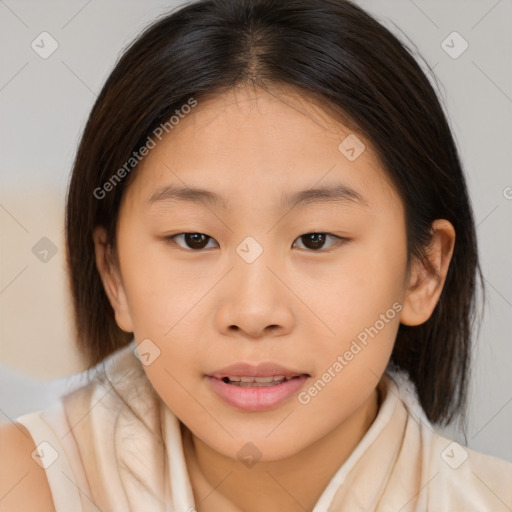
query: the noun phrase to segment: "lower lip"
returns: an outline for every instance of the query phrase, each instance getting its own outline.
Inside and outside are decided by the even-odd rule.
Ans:
[[[263,386],[243,387],[226,383],[219,379],[208,376],[206,377],[219,397],[223,399],[228,404],[241,410],[248,411],[261,411],[273,408],[282,403],[301,388],[308,378],[308,376],[304,375],[286,381],[280,384],[269,386]]]

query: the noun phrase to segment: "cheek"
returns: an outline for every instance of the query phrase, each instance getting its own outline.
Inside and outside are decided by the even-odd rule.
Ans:
[[[146,342],[153,361],[144,368],[149,380],[157,392],[173,410],[187,409],[190,396],[184,393],[180,383],[184,384],[200,375],[197,344],[194,340],[201,340],[201,326],[197,320],[198,304],[212,286],[212,275],[201,275],[201,265],[194,264],[186,265],[178,263],[173,265],[164,243],[160,244],[153,241],[142,242],[144,236],[142,232],[140,236],[132,235],[121,240],[124,244],[120,244],[120,256],[123,279],[137,343]]]
[[[143,240],[144,235],[133,238],[124,245],[121,264],[124,285],[133,322],[136,336],[162,338],[168,335],[173,327],[185,317],[185,324],[187,313],[193,309],[212,285],[211,273],[206,272],[206,267],[193,262],[186,264],[179,262],[173,264],[170,253],[166,251],[165,243],[152,241],[136,243],[135,240]]]
[[[395,319],[397,307],[393,308],[393,304],[402,301],[402,285],[406,268],[406,253],[404,240],[386,240],[386,236],[377,236],[361,242],[348,249],[345,254],[341,253],[339,259],[321,273],[307,272],[312,277],[311,282],[317,282],[316,287],[310,287],[307,298],[312,306],[318,310],[319,315],[336,335],[343,334],[344,340],[348,336],[355,337],[361,330],[372,325],[388,312],[387,318]]]
[[[309,296],[311,308],[316,310],[330,332],[324,327],[325,336],[318,337],[315,344],[316,368],[321,376],[319,386],[329,381],[328,389],[323,394],[322,403],[334,407],[341,396],[354,405],[376,384],[380,375],[385,369],[393,348],[399,326],[402,296],[401,290],[406,264],[405,239],[382,235],[368,238],[366,242],[355,246],[330,269],[327,276],[316,276],[322,284]],[[305,399],[311,398],[308,393]]]

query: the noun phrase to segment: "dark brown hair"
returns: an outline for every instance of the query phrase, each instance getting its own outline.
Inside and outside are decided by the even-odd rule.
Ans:
[[[424,255],[432,236],[431,223],[436,219],[448,219],[457,231],[455,247],[442,295],[430,319],[419,327],[400,325],[390,362],[406,371],[416,386],[423,409],[432,422],[448,424],[455,415],[465,413],[477,276],[484,290],[478,256],[474,220],[458,152],[438,96],[408,48],[392,33],[354,3],[344,0],[202,0],[185,5],[153,23],[124,51],[97,98],[82,135],[69,186],[66,215],[67,250],[75,312],[78,345],[90,368],[130,341],[133,335],[119,330],[96,268],[92,231],[98,225],[106,226],[110,243],[115,248],[116,225],[121,198],[137,168],[105,190],[104,186],[145,142],[156,127],[165,122],[192,97],[199,102],[247,84],[268,88],[273,85],[284,85],[321,104],[327,113],[361,133],[373,146],[388,177],[400,195],[405,208],[409,262],[413,256],[429,264]]]

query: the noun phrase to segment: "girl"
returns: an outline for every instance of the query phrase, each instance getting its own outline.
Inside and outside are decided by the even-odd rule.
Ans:
[[[67,200],[67,247],[79,345],[91,371],[88,384],[62,397],[52,408],[24,415],[4,431],[5,510],[232,512],[315,511],[496,511],[512,509],[512,463],[476,452],[435,433],[433,424],[447,425],[465,411],[476,284],[481,278],[473,217],[460,160],[445,116],[430,83],[408,51],[389,31],[348,0],[200,0],[156,21],[127,49],[108,79],[90,115],[76,157]],[[16,491],[16,483],[27,476],[31,493]]]

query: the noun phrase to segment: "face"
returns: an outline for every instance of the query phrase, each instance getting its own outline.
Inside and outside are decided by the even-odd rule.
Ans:
[[[118,324],[146,346],[151,362],[143,369],[163,401],[198,438],[221,454],[234,458],[248,441],[258,447],[263,460],[277,460],[299,452],[345,422],[370,397],[387,365],[399,325],[408,283],[405,220],[402,202],[387,180],[369,142],[328,117],[306,100],[282,91],[277,97],[261,90],[245,89],[200,104],[171,130],[143,160],[121,203],[117,234],[118,276],[108,285]],[[242,378],[252,373],[252,377],[289,376],[289,381],[223,383],[222,377]],[[217,201],[190,192],[198,187],[218,197]],[[326,198],[325,188],[338,186],[337,192]],[[293,204],[294,198],[304,190],[304,201]],[[224,369],[237,364],[250,365],[246,368]],[[186,193],[173,193],[173,187],[183,187]],[[324,193],[311,191],[324,186]]]

